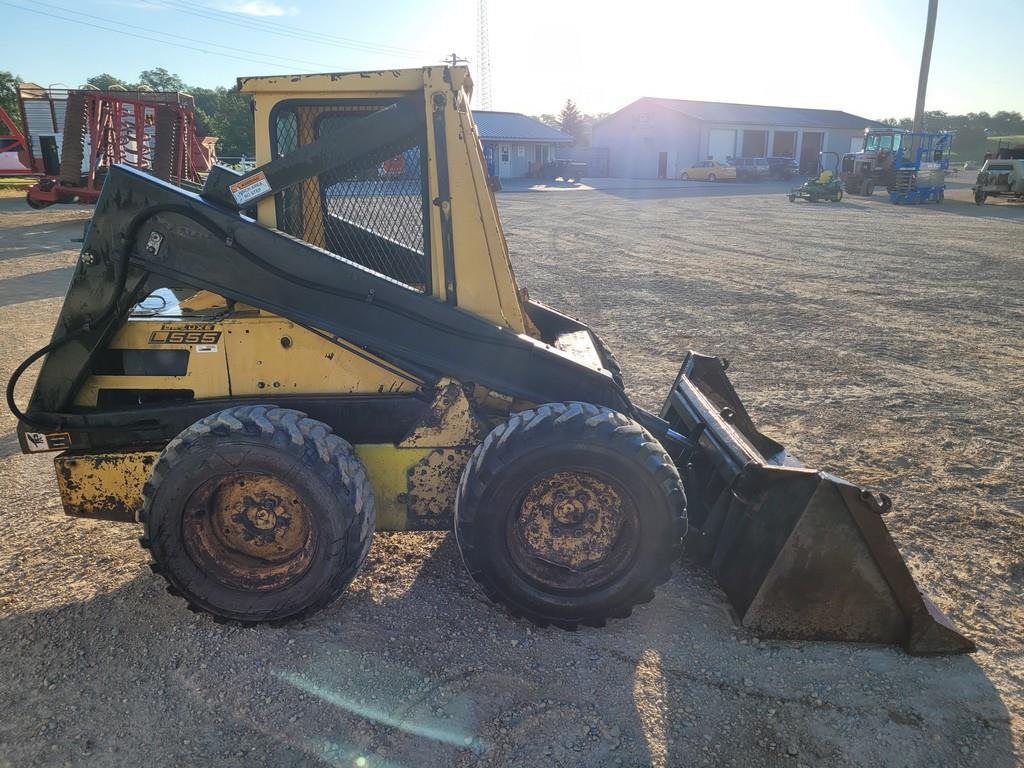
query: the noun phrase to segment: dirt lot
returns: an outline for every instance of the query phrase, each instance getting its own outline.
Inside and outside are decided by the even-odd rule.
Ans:
[[[632,393],[648,408],[659,405],[687,346],[730,357],[732,378],[762,427],[809,464],[889,492],[897,504],[888,522],[920,584],[980,647],[975,656],[914,660],[896,649],[762,640],[735,626],[721,594],[698,566],[684,562],[652,603],[601,630],[536,630],[488,606],[463,571],[453,542],[446,535],[378,535],[366,567],[343,600],[306,622],[280,629],[225,627],[186,611],[147,569],[132,526],[73,520],[62,516],[48,456],[20,456],[6,409],[0,423],[0,766],[59,765],[116,766],[392,766],[619,765],[856,766],[1017,765],[1024,756],[1024,473],[1020,414],[1024,405],[1024,206],[970,206],[962,189],[940,206],[907,209],[852,197],[838,205],[789,204],[783,196],[707,187],[503,194],[500,202],[519,276],[533,296],[590,321],[618,352]],[[0,379],[49,336],[72,262],[84,212],[68,209],[30,212],[17,200],[0,201]]]

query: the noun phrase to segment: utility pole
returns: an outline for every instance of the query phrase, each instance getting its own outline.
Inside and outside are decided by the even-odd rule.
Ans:
[[[929,0],[928,12],[925,37],[918,86],[913,129],[915,133],[923,131],[926,93],[937,12],[937,0]]]
[[[459,56],[454,52],[444,57],[442,61],[448,65],[454,67],[462,63],[468,63],[468,60]]]

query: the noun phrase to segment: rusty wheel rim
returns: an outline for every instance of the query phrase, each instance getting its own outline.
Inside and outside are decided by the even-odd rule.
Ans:
[[[302,501],[302,496],[292,485],[274,476],[256,472],[237,472],[210,479],[192,494],[186,507],[183,522],[185,547],[189,555],[204,571],[225,585],[246,590],[268,591],[286,587],[294,583],[308,570],[316,548],[316,530],[311,512]]]
[[[510,517],[510,549],[517,568],[529,579],[547,588],[567,592],[587,591],[613,580],[628,566],[636,545],[637,513],[632,497],[613,479],[589,470],[573,469],[546,473],[533,480]]]

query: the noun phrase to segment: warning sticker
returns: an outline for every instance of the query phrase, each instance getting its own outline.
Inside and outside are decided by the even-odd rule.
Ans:
[[[25,432],[25,441],[29,451],[33,452],[65,450],[71,446],[71,438],[70,434],[65,432],[55,433],[47,433]]]
[[[258,197],[271,192],[271,187],[265,176],[264,172],[260,172],[230,185],[229,189],[235,202],[240,205],[244,204]]]

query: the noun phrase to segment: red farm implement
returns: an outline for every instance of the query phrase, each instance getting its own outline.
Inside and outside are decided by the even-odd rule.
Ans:
[[[27,199],[29,206],[40,208],[56,203],[93,203],[98,197],[108,170],[116,164],[125,164],[151,173],[158,178],[178,185],[201,184],[200,173],[209,170],[215,160],[212,139],[198,139],[196,132],[193,99],[189,94],[175,92],[77,90],[45,89],[33,84],[22,84],[19,88],[19,97],[32,171],[43,176],[28,192]]]
[[[0,108],[0,177],[22,177],[32,175],[30,158],[27,139],[7,112]]]

